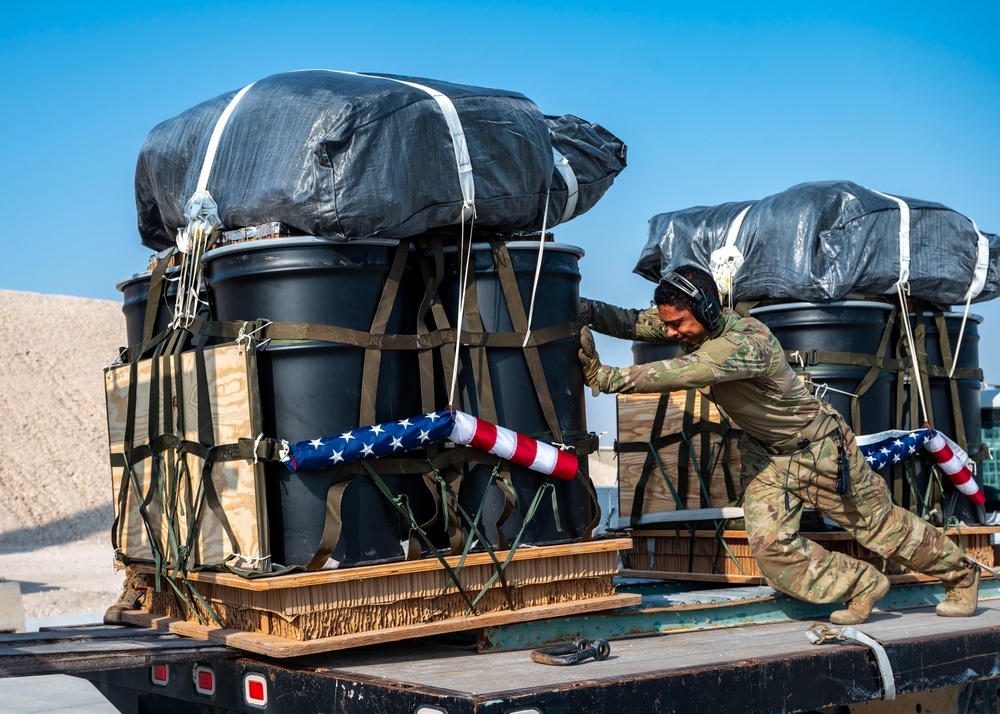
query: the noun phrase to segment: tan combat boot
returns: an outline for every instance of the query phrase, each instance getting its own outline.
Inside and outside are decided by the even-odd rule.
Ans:
[[[839,610],[832,613],[830,617],[830,623],[837,625],[855,625],[864,623],[879,600],[886,595],[890,588],[890,582],[885,575],[878,573],[878,580],[873,588],[851,598],[847,605],[846,609]]]
[[[116,602],[107,609],[103,618],[104,624],[113,625],[122,624],[122,613],[127,610],[136,609],[145,590],[145,580],[131,569],[127,569],[123,589]]]
[[[975,613],[978,602],[978,594],[980,574],[978,568],[973,568],[972,573],[972,582],[962,586],[950,586],[945,583],[945,600],[936,606],[936,614],[945,617],[964,617],[971,616]]]

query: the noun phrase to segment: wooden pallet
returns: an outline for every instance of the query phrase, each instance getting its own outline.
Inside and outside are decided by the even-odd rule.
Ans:
[[[630,532],[633,544],[630,554],[632,568],[621,571],[623,577],[660,578],[706,582],[752,584],[765,584],[750,550],[745,530],[725,530],[720,533],[733,557],[721,546],[714,531],[696,530],[693,537],[685,530],[636,530]],[[846,531],[801,533],[831,552],[841,552],[873,565],[896,583],[919,582],[934,579],[908,570],[885,559],[860,545]],[[946,534],[957,542],[961,542],[965,551],[973,558],[989,566],[994,565],[994,553],[989,536],[1000,532],[998,527],[977,526],[946,530]]]
[[[123,613],[126,622],[222,643],[272,657],[289,657],[513,623],[611,609],[639,603],[641,595],[614,595],[614,577],[617,572],[617,551],[629,548],[631,541],[619,538],[564,545],[518,548],[504,572],[515,608],[510,610],[500,584],[492,583],[476,606],[476,614],[467,616],[468,606],[437,559],[252,579],[216,572],[193,572],[187,577],[218,616],[222,626],[201,624],[193,611],[167,591],[155,592],[150,567],[135,568],[147,582],[142,609]],[[457,572],[464,589],[474,598],[497,570],[487,553],[472,553]],[[459,557],[445,559],[453,569],[458,567]],[[502,563],[508,553],[496,554]],[[206,611],[196,604],[206,622]]]

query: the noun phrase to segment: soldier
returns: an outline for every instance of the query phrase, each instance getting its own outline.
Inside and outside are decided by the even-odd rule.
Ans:
[[[804,506],[814,508],[836,522],[862,545],[892,561],[943,581],[947,599],[936,607],[937,615],[953,617],[972,616],[977,606],[979,573],[954,543],[927,522],[892,503],[885,481],[871,470],[858,449],[853,433],[833,407],[809,393],[786,361],[780,344],[763,323],[722,308],[713,278],[694,266],[684,266],[662,278],[654,293],[655,307],[639,312],[581,299],[581,318],[599,332],[625,339],[681,342],[687,354],[675,359],[621,368],[601,365],[590,329],[582,328],[580,357],[586,382],[596,393],[652,393],[697,388],[743,431],[740,446],[743,468],[743,509],[749,543],[760,571],[772,588],[813,603],[847,602],[846,608],[831,613],[832,624],[849,625],[863,623],[891,584],[874,566],[841,553],[830,552],[797,532]]]

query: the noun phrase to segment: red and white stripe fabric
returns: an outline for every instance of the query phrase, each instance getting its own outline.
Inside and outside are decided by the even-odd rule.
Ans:
[[[968,497],[970,501],[978,505],[985,504],[985,496],[974,479],[971,471],[967,465],[968,461],[968,456],[958,445],[939,432],[932,430],[932,437],[924,447],[930,454],[936,463],[947,475],[956,489]]]
[[[453,415],[455,423],[449,440],[462,445],[468,445],[495,455],[521,466],[564,480],[571,480],[576,477],[579,468],[576,456],[551,445],[480,419],[460,411],[454,410]]]

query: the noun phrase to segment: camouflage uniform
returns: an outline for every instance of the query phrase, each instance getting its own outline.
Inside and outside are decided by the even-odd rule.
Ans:
[[[940,579],[949,585],[962,587],[972,582],[973,572],[961,561],[962,551],[937,529],[908,511],[892,504],[887,486],[860,455],[853,433],[834,409],[808,392],[786,360],[778,340],[755,318],[743,318],[727,308],[708,338],[676,359],[620,368],[601,366],[594,380],[602,392],[663,392],[694,388],[709,397],[744,434],[740,447],[743,464],[743,510],[750,546],[761,572],[772,587],[802,600],[819,603],[843,602],[877,587],[879,576],[873,566],[840,553],[833,553],[797,533],[804,506],[814,508],[834,520],[862,545],[892,561]],[[643,311],[627,310],[595,301],[582,301],[582,318],[598,332],[625,339],[670,341],[655,308]],[[836,493],[839,448],[844,448],[850,461],[850,480],[847,494]]]

